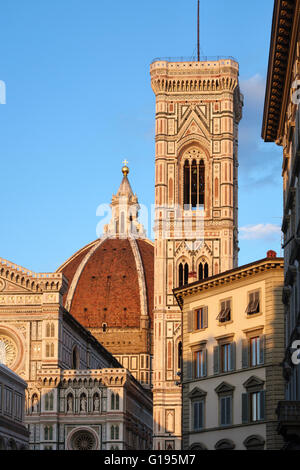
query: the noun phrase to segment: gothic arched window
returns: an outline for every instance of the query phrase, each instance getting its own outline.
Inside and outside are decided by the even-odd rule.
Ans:
[[[115,399],[116,397],[115,405],[115,409],[118,410],[119,410],[119,400],[120,402],[119,398],[119,394],[117,392]]]
[[[184,271],[184,284],[188,284],[189,268],[188,264],[186,263],[185,262]]]
[[[200,262],[199,267],[198,278],[199,280],[203,280],[209,277],[209,270],[208,263],[204,262]]]
[[[111,396],[111,409],[114,410],[115,408],[115,395],[112,391]]]
[[[178,366],[177,364],[178,369],[182,369],[182,343],[181,340],[178,344]]]
[[[184,206],[190,206],[190,168],[189,161],[187,160],[185,161],[184,170]]]
[[[178,275],[179,287],[184,286],[182,285],[188,284],[189,268],[188,264],[186,263],[180,263],[178,269]]]
[[[205,205],[205,166],[203,160],[195,160],[195,159],[191,162],[188,160],[185,161],[183,171],[183,187],[184,185],[183,194],[183,203],[185,209],[195,209]]]

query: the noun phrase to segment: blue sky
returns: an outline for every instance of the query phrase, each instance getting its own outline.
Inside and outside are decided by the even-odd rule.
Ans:
[[[154,96],[150,84],[149,65],[155,57],[193,56],[196,49],[196,0],[152,0],[148,2],[135,0],[107,2],[99,0],[7,0],[1,4],[0,53],[0,79],[6,83],[6,105],[0,105],[1,202],[0,256],[38,272],[53,271],[79,248],[96,238],[96,227],[99,221],[95,211],[100,203],[108,203],[120,184],[122,159],[129,160],[131,185],[142,203],[150,207],[154,198]],[[240,125],[239,166],[239,188],[240,265],[264,257],[267,249],[272,248],[280,254],[280,229],[282,209],[281,149],[272,144],[263,143],[260,136],[273,6],[273,0],[242,2],[235,0],[201,1],[201,53],[212,57],[218,55],[233,56],[239,61],[241,88],[245,96],[244,117]]]

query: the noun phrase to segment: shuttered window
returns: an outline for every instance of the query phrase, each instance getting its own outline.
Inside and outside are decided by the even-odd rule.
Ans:
[[[202,399],[201,401],[193,402],[193,423],[194,431],[198,431],[204,428],[204,402]]]
[[[222,426],[231,425],[232,423],[232,397],[231,395],[229,396],[221,397],[220,400],[220,425]]]
[[[194,311],[194,326],[195,330],[199,330],[206,329],[208,326],[208,308],[206,307],[202,307]]]
[[[248,304],[246,310],[247,315],[249,315],[256,314],[260,312],[260,292],[258,291],[253,292],[249,293],[248,298]]]
[[[194,355],[194,378],[201,378],[206,376],[206,368],[207,370],[206,364],[207,356],[205,348],[195,352]]]
[[[260,421],[265,419],[265,391],[263,390],[250,393],[252,392],[242,394],[242,421],[243,423]]]
[[[255,367],[264,364],[265,337],[263,334],[259,336],[248,339],[243,339],[242,344],[242,368]]]
[[[217,320],[221,323],[223,323],[231,321],[231,300],[221,301],[221,307],[218,317],[217,315]]]

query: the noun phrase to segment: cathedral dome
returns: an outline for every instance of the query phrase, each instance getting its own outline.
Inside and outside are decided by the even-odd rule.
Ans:
[[[149,318],[152,325],[154,271],[154,247],[152,242],[145,239],[140,239],[132,237],[113,237],[105,236],[94,241],[77,252],[59,268],[57,272],[62,272],[69,281],[68,289],[64,296],[64,306],[84,327],[89,328],[136,328],[140,327],[141,318]]]

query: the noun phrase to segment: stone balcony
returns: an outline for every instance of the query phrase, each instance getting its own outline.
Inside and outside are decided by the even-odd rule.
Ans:
[[[300,401],[280,401],[277,408],[276,412],[278,417],[278,431],[290,445],[295,446],[300,449]]]

